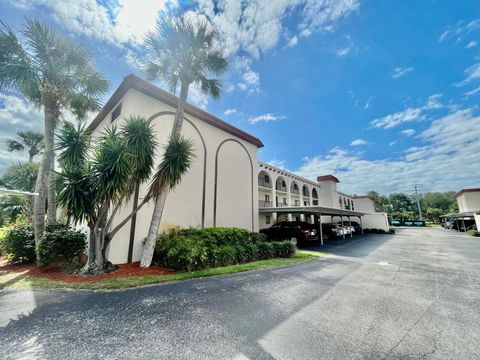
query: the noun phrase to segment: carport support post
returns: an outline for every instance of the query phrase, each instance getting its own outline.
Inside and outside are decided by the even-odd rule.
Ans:
[[[466,229],[464,220],[462,217],[462,226],[465,233],[466,231]]]
[[[340,221],[341,219],[340,224],[341,222],[342,236],[343,240],[345,240],[345,232],[343,222],[343,216],[340,216]]]
[[[323,240],[323,235],[322,222],[321,213],[317,214],[319,215],[319,225],[320,237],[322,247],[324,245]]]
[[[350,230],[352,230],[351,227],[351,218],[352,217],[348,216],[350,231],[350,238],[354,237],[353,236],[353,232]]]
[[[455,219],[457,231],[460,232],[459,224],[458,223],[458,219]]]
[[[359,216],[360,223],[362,236],[364,236],[363,225],[362,218],[363,217]]]

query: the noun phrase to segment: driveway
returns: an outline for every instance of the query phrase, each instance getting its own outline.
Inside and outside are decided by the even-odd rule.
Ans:
[[[371,235],[328,244],[325,248],[332,256],[292,266],[221,277],[202,279],[117,292],[63,291],[0,291],[0,359],[173,359],[446,359],[480,359],[480,240],[441,229],[428,228],[423,229],[400,229],[396,235]]]

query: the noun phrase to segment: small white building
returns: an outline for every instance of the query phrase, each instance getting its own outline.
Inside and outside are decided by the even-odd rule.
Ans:
[[[480,188],[469,188],[467,189],[462,189],[455,194],[455,195],[459,209],[459,217],[456,219],[470,219],[474,220],[476,225],[477,229],[480,229]]]

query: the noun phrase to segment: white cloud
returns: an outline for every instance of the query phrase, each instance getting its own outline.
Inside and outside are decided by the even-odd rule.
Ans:
[[[373,96],[370,96],[367,101],[365,105],[364,104],[364,109],[368,109],[370,106],[372,99],[373,101]]]
[[[414,70],[412,69],[414,68],[410,67],[404,68],[402,67],[395,67],[393,71],[392,78],[396,79],[401,77]]]
[[[400,132],[402,133],[402,134],[406,136],[411,136],[415,134],[416,132],[416,130],[412,129],[406,129]]]
[[[234,67],[241,78],[241,82],[238,83],[238,87],[242,90],[247,90],[251,93],[260,91],[260,73],[256,72],[251,69],[252,60],[243,56],[244,57],[235,57],[233,63],[234,63]]]
[[[233,108],[232,109],[228,109],[224,111],[224,115],[229,116],[227,115],[231,115],[237,113],[237,110]]]
[[[442,42],[448,38],[455,38],[456,43],[459,43],[463,38],[467,36],[474,31],[480,28],[480,18],[474,19],[467,23],[463,21],[459,21],[455,26],[448,29],[441,34],[438,39],[438,42]]]
[[[480,86],[470,91],[464,93],[464,95],[469,96],[471,96],[477,94],[479,91],[480,93]]]
[[[267,113],[265,114],[253,117],[250,118],[249,121],[250,124],[254,124],[258,122],[273,122],[287,118],[284,116],[279,116],[269,113]]]
[[[208,96],[203,93],[201,89],[201,85],[197,84],[198,83],[194,83],[190,85],[188,94],[188,98],[189,102],[190,102],[204,110],[208,109],[207,108],[208,102]]]
[[[392,146],[396,144],[398,142],[396,141],[391,141],[389,144],[389,146]]]
[[[337,51],[337,56],[340,57],[344,57],[348,55],[351,51],[353,47],[354,46],[350,45],[348,47],[341,49]]]
[[[232,55],[243,50],[258,59],[260,54],[274,47],[278,42],[285,27],[283,23],[286,17],[295,9],[300,15],[302,19],[300,27],[302,36],[307,36],[316,31],[328,30],[340,20],[356,11],[359,6],[358,0],[339,0],[335,1],[315,0],[284,0],[274,1],[254,0],[247,2],[243,2],[236,0],[225,0],[217,3],[212,0],[197,0],[198,6],[190,11],[198,16],[203,16],[210,20],[220,32],[224,49],[228,55]]]
[[[112,8],[113,2],[108,2],[110,9],[94,0],[24,0],[20,2],[10,0],[11,4],[23,9],[27,8],[36,11],[45,8],[47,13],[52,16],[54,20],[71,32],[118,46],[128,43],[138,45],[143,39],[146,32],[154,28],[156,18],[159,12],[166,10],[168,6],[173,7],[177,5],[176,0],[143,0],[140,7],[137,0],[118,0]]]
[[[243,74],[243,80],[249,85],[254,86],[258,86],[260,81],[260,78],[258,73],[253,71],[254,70],[249,69],[248,71]]]
[[[463,81],[454,84],[454,85],[459,87],[467,84],[480,78],[480,62],[477,62],[465,70],[464,72],[466,76]]]
[[[450,30],[448,30],[444,31],[440,36],[439,35],[438,42],[443,42],[444,39],[450,34]]]
[[[355,139],[357,140],[353,140],[350,144],[350,146],[358,146],[367,144],[367,142],[362,139]]]
[[[471,41],[464,47],[468,48],[472,48],[477,46],[478,44],[478,42],[473,40]]]
[[[291,37],[287,44],[288,47],[293,47],[297,45],[298,41],[298,40],[297,36],[293,36],[292,39]]]
[[[403,123],[425,120],[426,116],[425,111],[433,110],[442,108],[443,106],[440,102],[440,98],[444,95],[440,94],[434,94],[428,98],[426,103],[422,107],[414,108],[406,108],[405,110],[395,113],[374,120],[370,123],[373,127],[380,128],[389,129],[397,126]]]
[[[282,169],[286,170],[285,167],[286,162],[283,160],[275,159],[273,159],[267,162],[267,163],[271,165],[272,166]]]
[[[314,180],[318,174],[337,174],[340,178],[342,190],[352,193],[364,193],[373,189],[385,193],[404,190],[406,184],[417,183],[423,183],[426,191],[438,191],[457,190],[464,187],[478,187],[478,165],[480,161],[480,116],[475,116],[472,109],[458,111],[433,121],[428,129],[419,134],[418,138],[419,144],[402,153],[400,157],[395,159],[385,158],[374,160],[366,159],[362,153],[336,148],[327,153],[308,158],[296,173]]]

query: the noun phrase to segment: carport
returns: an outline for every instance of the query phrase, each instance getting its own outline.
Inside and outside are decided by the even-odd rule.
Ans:
[[[293,206],[271,207],[265,207],[259,208],[259,213],[277,214],[291,214],[316,215],[319,219],[319,230],[321,243],[322,247],[324,243],[322,224],[322,216],[330,216],[333,222],[333,217],[340,217],[340,222],[342,229],[342,236],[345,240],[345,235],[343,223],[344,216],[347,218],[351,228],[351,217],[358,217],[362,231],[362,236],[364,235],[363,231],[362,216],[366,215],[364,213],[356,211],[333,208],[313,205],[315,206]],[[354,236],[350,231],[350,237]]]
[[[460,231],[460,226],[459,226],[461,223],[464,232],[466,232],[466,228],[465,221],[473,221],[475,224],[475,212],[471,211],[473,212],[467,212],[451,213],[444,215],[440,216],[440,217],[445,219],[446,220],[455,221],[455,222],[457,226],[457,231]]]

